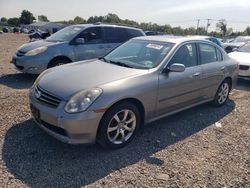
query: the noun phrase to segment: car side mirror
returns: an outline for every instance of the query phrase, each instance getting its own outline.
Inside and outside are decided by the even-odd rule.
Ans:
[[[185,65],[177,63],[172,64],[170,67],[167,68],[169,72],[184,72],[185,70]]]
[[[77,38],[75,42],[76,45],[84,44],[85,43],[85,39],[83,38]]]

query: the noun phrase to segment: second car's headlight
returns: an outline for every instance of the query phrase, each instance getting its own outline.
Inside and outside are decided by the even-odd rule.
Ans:
[[[100,88],[95,88],[87,90],[86,90],[79,92],[72,97],[68,102],[65,107],[65,111],[69,113],[75,113],[85,111],[97,98],[101,95],[102,91]]]
[[[40,47],[29,51],[24,55],[28,56],[32,56],[42,53],[46,51],[48,47],[44,46],[42,47]]]

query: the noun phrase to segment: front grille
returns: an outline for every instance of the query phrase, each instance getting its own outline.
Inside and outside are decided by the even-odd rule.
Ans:
[[[41,120],[41,122],[40,122],[42,126],[43,126],[51,131],[61,135],[63,136],[67,136],[67,134],[65,130],[59,127],[57,127],[46,122]]]
[[[24,56],[26,52],[25,52],[18,50],[16,53],[17,56],[20,57]]]
[[[249,66],[245,65],[240,65],[239,69],[242,70],[248,70],[249,68]]]
[[[61,101],[61,99],[60,98],[53,95],[49,93],[48,92],[37,85],[34,90],[34,94],[37,100],[43,103],[52,107],[57,108]]]

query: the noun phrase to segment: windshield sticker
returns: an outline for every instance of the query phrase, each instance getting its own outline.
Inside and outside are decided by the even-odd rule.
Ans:
[[[152,44],[148,44],[146,47],[154,49],[160,50],[164,47],[162,45]]]
[[[145,66],[149,68],[153,68],[154,66],[153,62],[149,61],[145,61],[144,64]]]

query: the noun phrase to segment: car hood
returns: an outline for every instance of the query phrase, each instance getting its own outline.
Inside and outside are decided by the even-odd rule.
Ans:
[[[231,46],[232,47],[239,47],[245,43],[243,42],[231,42],[229,43],[225,43],[224,42],[223,47]]]
[[[35,41],[33,42],[27,43],[19,47],[18,50],[23,52],[25,53],[31,50],[35,49],[39,47],[45,46],[49,47],[47,46],[55,45],[60,43],[62,42],[51,42],[44,40],[37,40],[39,41]]]
[[[147,70],[128,68],[108,63],[98,60],[86,60],[88,61],[83,61],[49,69],[43,73],[38,79],[36,83],[42,88],[50,93],[55,95],[67,101],[71,96],[80,91],[97,87],[101,87],[104,84],[123,79],[148,72]]]
[[[234,59],[242,65],[244,64],[245,65],[250,65],[250,53],[240,52],[233,52],[228,54],[230,58],[231,57],[233,59]]]

